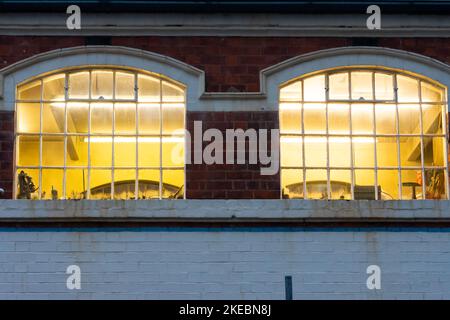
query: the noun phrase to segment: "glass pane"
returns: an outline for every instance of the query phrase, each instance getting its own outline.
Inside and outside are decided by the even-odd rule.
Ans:
[[[114,175],[114,199],[119,200],[130,200],[135,199],[136,177],[136,170],[115,170]]]
[[[351,108],[352,116],[352,130],[353,134],[373,134],[373,104],[352,104]]]
[[[40,133],[40,103],[17,103],[17,131],[23,133]]]
[[[334,134],[349,134],[350,130],[349,113],[349,105],[345,104],[328,104],[328,117],[329,121],[328,125],[329,133]]]
[[[423,199],[422,184],[421,170],[401,170],[402,180],[402,199],[409,200],[419,199]]]
[[[64,166],[64,137],[60,136],[43,136],[42,141],[43,145],[42,146],[42,166]]]
[[[69,90],[68,94],[70,99],[88,99],[89,97],[89,72],[85,71],[84,72],[80,72],[71,74],[69,74]]]
[[[61,169],[43,169],[42,172],[41,196],[41,199],[50,200],[56,200],[63,199],[63,179],[64,171]]]
[[[144,169],[139,171],[139,199],[159,199],[159,192],[160,170],[148,170]]]
[[[44,90],[43,93],[43,99],[46,101],[64,101],[65,99],[65,74],[60,74],[48,77],[47,77],[43,79]]]
[[[304,119],[305,133],[326,133],[326,104],[304,104]]]
[[[372,72],[351,72],[352,100],[374,100],[372,89]]]
[[[329,78],[329,99],[334,100],[347,100],[350,98],[349,93],[349,76],[347,72],[343,72],[345,73],[339,73],[330,75]]]
[[[327,186],[327,170],[306,170],[306,179],[307,199],[328,199]]]
[[[279,111],[280,119],[280,133],[301,133],[301,124],[302,126],[301,117],[301,104],[297,103],[280,103],[280,113]]]
[[[116,72],[116,84],[115,82],[116,87],[115,98],[118,99],[134,99],[135,97],[134,78],[134,74],[130,73],[122,72]]]
[[[398,170],[378,170],[378,183],[381,187],[381,200],[395,200],[399,199],[399,192]]]
[[[374,147],[375,139],[372,137],[353,137],[352,142],[353,140],[353,159],[355,167],[364,167],[362,168],[368,167],[372,168],[375,167],[375,158],[374,154],[375,150],[375,145]]]
[[[391,75],[380,73],[375,73],[375,99],[378,100],[393,100],[395,99],[394,94],[394,89],[393,76]]]
[[[397,75],[398,97],[398,101],[401,102],[419,102],[419,81],[416,79],[410,77],[399,75]]]
[[[41,187],[39,179],[39,169],[34,169],[23,168],[16,171],[17,186],[16,193],[16,199],[27,199],[38,200],[40,187]],[[20,185],[24,184],[24,188],[21,193]]]
[[[350,137],[329,137],[329,162],[331,167],[351,167],[351,150]]]
[[[136,134],[136,104],[130,103],[116,103],[115,106],[115,128],[114,126],[115,133]]]
[[[136,167],[136,137],[125,137],[116,136],[114,139],[114,166],[119,167]]]
[[[445,171],[441,169],[425,169],[426,183],[426,199],[446,199],[446,186]]]
[[[435,86],[425,82],[421,82],[422,98],[422,102],[443,102],[444,100],[444,90],[441,89]]]
[[[420,127],[420,104],[405,104],[398,106],[399,114],[400,134],[421,134]]]
[[[96,136],[92,136],[90,139],[90,148],[91,166],[98,167],[111,167],[112,161],[112,137]]]
[[[376,200],[375,191],[375,185],[374,170],[372,169],[370,170],[354,170],[354,184],[355,182],[354,191],[354,200]]]
[[[302,138],[293,136],[281,136],[281,167],[302,167]]]
[[[162,101],[165,102],[184,102],[185,98],[184,97],[184,90],[177,86],[171,83],[166,81],[162,81]]]
[[[163,140],[162,153],[163,151],[162,158],[162,167],[175,166],[184,166],[184,137],[164,137]]]
[[[40,101],[41,99],[41,82],[42,81],[38,80],[18,87],[18,100],[35,100]]]
[[[377,137],[376,148],[377,146],[377,166],[382,167],[398,166],[398,158],[397,139],[394,137]]]
[[[183,199],[184,195],[184,170],[163,170],[162,198],[177,199]]]
[[[150,76],[144,75],[138,75],[138,101],[143,102],[160,102],[160,80],[156,78]]]
[[[92,99],[113,99],[113,71],[101,71],[93,71],[92,74],[91,86],[92,94]]]
[[[184,133],[184,119],[185,111],[184,104],[163,104],[162,107],[163,118],[162,121],[163,130],[162,130],[164,134],[179,133],[179,134]]]
[[[411,136],[409,137],[400,137],[400,152],[401,166],[421,166],[421,151],[420,136]]]
[[[67,169],[66,174],[66,198],[70,200],[72,199],[75,200],[86,199],[86,195],[88,176],[88,169]]]
[[[282,169],[281,172],[282,194],[282,199],[303,199],[303,170],[299,169]]]
[[[88,127],[89,123],[88,119],[89,115],[89,103],[69,102],[67,105],[67,131],[70,133],[88,133]]]
[[[47,103],[43,104],[43,109],[42,126],[43,124],[42,133],[65,133],[65,102],[56,102],[54,103]]]
[[[138,158],[139,160],[138,165],[141,167],[160,167],[160,142],[159,144],[160,138],[158,137],[139,137],[138,148]]]
[[[160,134],[160,104],[139,104],[138,107],[139,126],[138,129],[140,134]]]
[[[17,159],[17,164],[20,166],[39,166],[39,136],[18,136],[17,139],[17,155],[16,153]]]
[[[91,103],[91,133],[99,133],[112,134],[113,105],[111,103]]]
[[[351,200],[351,170],[330,170],[330,177],[331,195],[331,199],[342,200]]]
[[[316,75],[318,76],[309,77],[304,80],[304,101],[325,101],[325,76],[323,75]]]
[[[424,158],[425,166],[445,166],[444,162],[445,158],[445,147],[444,149],[445,138],[439,137],[424,137]]]
[[[376,120],[376,130],[377,134],[397,134],[397,110],[395,104],[375,104]]]
[[[95,170],[90,170],[90,199],[103,200],[107,200],[111,199],[111,192],[112,170],[97,170],[93,169]]]
[[[67,149],[66,160],[67,166],[88,166],[88,136],[67,136]]]
[[[326,167],[327,161],[327,141],[326,137],[316,137],[307,136],[305,139],[305,165],[308,167]]]
[[[280,101],[298,101],[296,102],[302,101],[302,85],[301,87],[302,81],[298,81],[283,87],[283,88],[280,89]]]
[[[442,105],[431,106],[433,105],[422,105],[423,119],[423,130],[424,134],[446,134],[443,126],[442,111]]]

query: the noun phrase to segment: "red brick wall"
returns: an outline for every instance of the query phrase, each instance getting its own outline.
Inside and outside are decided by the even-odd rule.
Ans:
[[[203,164],[191,164],[186,166],[186,195],[188,199],[237,199],[241,198],[254,199],[280,199],[280,178],[279,174],[273,175],[261,175],[260,170],[260,165],[254,165],[250,164],[240,165],[236,164],[232,165],[220,164],[209,165]],[[244,130],[249,128],[260,129],[278,129],[278,112],[271,112],[188,112],[187,119],[188,124],[187,128],[193,138],[193,131],[194,121],[202,121],[203,131],[209,128],[215,128],[222,131],[225,138],[225,129],[235,129],[240,128]],[[191,150],[194,150],[193,139],[192,140]],[[248,153],[245,158],[248,159]],[[203,145],[210,144],[208,142]],[[268,148],[270,151],[270,143]]]
[[[359,45],[355,39],[349,38],[223,37],[155,37],[114,37],[110,39],[111,45],[132,47],[167,55],[197,67],[205,71],[207,91],[225,92],[232,88],[245,92],[259,92],[259,70],[298,55],[323,49],[346,46]],[[279,175],[271,176],[261,176],[259,165],[187,165],[186,197],[199,199],[210,198],[279,198]],[[88,39],[84,37],[60,37],[0,36],[0,68],[42,52],[62,48],[85,45]],[[278,128],[278,117],[276,112],[189,112],[188,117],[188,128],[192,130],[193,120],[202,120],[205,131],[209,126],[224,130],[228,128]],[[450,64],[450,41],[446,38],[380,38],[375,41],[381,46],[419,53]],[[13,171],[13,114],[2,112],[0,118],[0,186],[7,189],[6,197],[12,197]]]
[[[5,198],[7,199],[12,198],[13,182],[13,153],[14,145],[13,147],[14,131],[14,112],[8,112],[0,111],[0,187],[6,191],[4,195],[0,195],[0,198]]]
[[[225,92],[232,87],[243,92],[252,92],[259,91],[259,71],[265,68],[292,57],[302,54],[328,48],[357,45],[354,39],[350,38],[257,37],[153,37],[111,37],[111,45],[132,47],[167,55],[197,67],[205,71],[207,91],[214,91]],[[83,37],[0,36],[0,68],[39,53],[61,48],[85,45],[87,40]],[[378,38],[378,46],[394,48],[419,53],[450,64],[450,41],[446,38]]]

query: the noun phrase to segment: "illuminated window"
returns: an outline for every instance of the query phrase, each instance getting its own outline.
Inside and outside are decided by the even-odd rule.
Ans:
[[[335,70],[312,75],[292,81],[282,86],[280,90],[281,172],[282,198],[320,199],[448,199],[448,176],[446,106],[446,90],[438,84],[418,76],[385,70],[366,68],[358,69]]]
[[[27,198],[36,199],[139,199],[184,198],[185,87],[158,75],[119,69],[97,69],[71,71],[43,77],[20,85],[17,89],[16,164],[17,198],[25,197],[21,190],[18,175],[22,172],[31,178],[37,189]]]

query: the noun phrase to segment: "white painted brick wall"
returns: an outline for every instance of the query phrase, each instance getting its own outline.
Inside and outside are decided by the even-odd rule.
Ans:
[[[450,299],[450,229],[425,228],[355,229],[336,228],[323,229],[190,229],[186,228],[102,229],[52,229],[0,228],[0,299],[102,299],[106,298],[141,299],[284,299],[284,276],[290,274],[293,278],[294,299],[364,298],[368,299]],[[124,221],[162,219],[231,219],[286,219],[315,220],[376,219],[387,220],[418,219],[446,221],[450,220],[450,201],[325,201],[279,200],[95,201],[24,201],[0,200],[0,222],[29,221],[53,219],[87,221],[102,219],[106,221]],[[380,265],[382,272],[382,289],[373,291],[366,289],[366,267],[372,264]],[[66,267],[73,264],[80,265],[82,272],[82,289],[71,291],[66,288]]]
[[[395,229],[387,231],[356,229],[293,230],[285,231],[256,230],[241,232],[235,229],[186,231],[182,229],[166,230],[148,228],[124,231],[95,229],[91,231],[0,229],[0,299],[103,299],[107,298],[136,299],[284,299],[284,275],[293,275],[294,299],[364,298],[369,299],[450,299],[450,229]],[[82,290],[66,290],[66,267],[73,264],[80,265],[82,272]],[[366,287],[366,267],[371,264],[380,265],[382,272],[382,289],[370,291]]]

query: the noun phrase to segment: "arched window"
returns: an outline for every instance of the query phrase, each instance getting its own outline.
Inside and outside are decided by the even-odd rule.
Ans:
[[[431,80],[419,76],[387,69],[359,67],[333,70],[311,74],[284,84],[280,89],[279,104],[281,140],[281,164],[282,196],[286,198],[329,199],[448,199],[447,125],[446,120],[446,88]]]
[[[16,173],[17,183],[16,198],[47,199],[121,199],[184,198],[184,193],[185,87],[160,75],[140,71],[109,67],[101,68],[94,67],[50,74],[18,85],[16,95]],[[25,175],[32,178],[36,190],[27,190]]]

